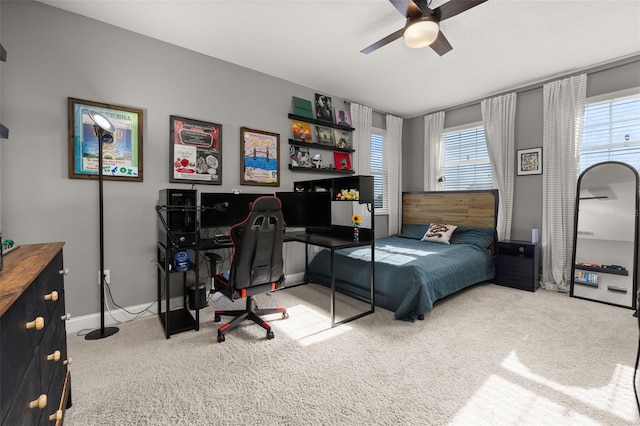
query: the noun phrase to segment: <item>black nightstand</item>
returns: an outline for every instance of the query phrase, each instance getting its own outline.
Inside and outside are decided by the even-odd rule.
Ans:
[[[498,241],[496,272],[496,284],[534,292],[539,288],[541,248],[540,244],[522,241]]]

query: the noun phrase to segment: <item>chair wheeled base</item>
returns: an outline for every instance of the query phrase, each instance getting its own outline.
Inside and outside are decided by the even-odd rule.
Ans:
[[[225,341],[225,333],[233,329],[246,320],[250,320],[264,328],[266,331],[266,339],[270,340],[274,338],[274,334],[269,323],[259,316],[277,313],[282,313],[282,319],[288,318],[289,316],[285,308],[280,307],[276,308],[258,308],[253,296],[246,297],[246,308],[243,310],[215,310],[214,317],[214,322],[221,322],[221,316],[232,316],[236,318],[218,328],[217,335],[217,341],[221,343]]]

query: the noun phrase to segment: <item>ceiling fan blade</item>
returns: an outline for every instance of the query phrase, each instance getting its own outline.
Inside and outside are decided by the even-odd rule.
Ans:
[[[433,14],[434,18],[438,21],[443,21],[459,14],[474,7],[487,1],[488,0],[450,0],[450,1],[438,7],[433,10]]]
[[[436,39],[430,46],[433,50],[441,56],[452,50],[452,46],[442,32],[441,30]]]
[[[389,0],[393,5],[404,17],[409,18],[419,17],[422,16],[422,12],[420,8],[416,4],[413,0]]]
[[[361,53],[368,54],[394,41],[402,36],[405,28],[402,28],[369,46],[361,51]]]

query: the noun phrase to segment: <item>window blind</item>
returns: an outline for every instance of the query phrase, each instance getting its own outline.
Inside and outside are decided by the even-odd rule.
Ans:
[[[387,213],[388,205],[388,195],[387,172],[384,159],[384,135],[372,132],[371,137],[371,173],[374,178],[374,205],[377,213]]]
[[[599,102],[591,103],[586,106],[583,127],[580,161],[580,173],[593,164],[605,161],[622,161],[640,171],[640,95],[635,95]]]
[[[445,180],[443,184],[443,190],[462,190],[489,189],[493,187],[490,161],[486,143],[484,127],[473,128],[444,134],[444,172]]]

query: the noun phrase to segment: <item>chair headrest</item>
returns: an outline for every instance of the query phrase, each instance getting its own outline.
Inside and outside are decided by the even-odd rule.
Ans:
[[[281,203],[279,198],[272,196],[261,196],[254,201],[252,207],[252,212],[260,212],[277,211],[281,210]]]

